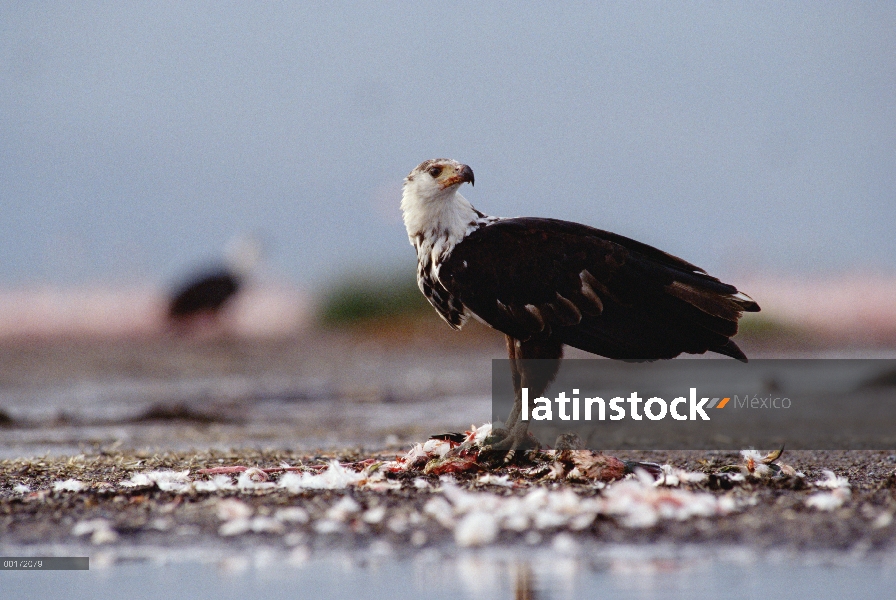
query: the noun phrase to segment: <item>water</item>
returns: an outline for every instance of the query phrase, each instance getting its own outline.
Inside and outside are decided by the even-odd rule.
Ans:
[[[241,554],[196,550],[165,551],[153,556],[153,549],[133,550],[129,561],[127,548],[116,558],[92,550],[90,571],[1,572],[4,598],[127,598],[132,599],[185,598],[225,600],[252,598],[423,598],[489,598],[623,598],[662,599],[873,598],[891,597],[896,578],[894,556],[855,560],[845,555],[763,553],[736,548],[623,546],[571,551],[567,548],[497,548],[475,552],[404,551],[399,555],[383,545],[366,553],[311,555],[304,547],[291,551],[258,550]]]

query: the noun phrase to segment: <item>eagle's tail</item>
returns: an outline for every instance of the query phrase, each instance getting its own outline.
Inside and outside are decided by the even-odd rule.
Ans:
[[[728,339],[727,342],[721,345],[710,349],[711,351],[734,358],[745,363],[749,361],[746,356],[733,340]]]

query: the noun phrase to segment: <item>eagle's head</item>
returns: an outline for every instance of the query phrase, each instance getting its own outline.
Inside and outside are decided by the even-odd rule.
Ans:
[[[405,191],[410,190],[421,200],[434,200],[452,195],[460,184],[467,182],[474,184],[474,174],[470,167],[450,159],[438,158],[424,161],[415,168],[411,172],[405,179],[404,186]]]
[[[455,229],[466,225],[475,212],[469,202],[457,192],[460,185],[466,182],[474,184],[474,174],[469,166],[450,159],[440,158],[424,161],[410,172],[404,181],[401,206],[407,231],[412,240],[419,234],[426,234],[430,232],[443,231],[453,234]]]

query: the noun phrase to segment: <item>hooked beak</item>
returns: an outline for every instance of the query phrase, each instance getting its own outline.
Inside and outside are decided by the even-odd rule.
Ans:
[[[474,175],[472,169],[466,165],[460,165],[460,167],[456,169],[454,175],[443,181],[440,185],[441,189],[446,189],[450,187],[459,185],[468,181],[472,186],[474,183]]]
[[[472,185],[474,185],[474,174],[471,168],[463,164],[458,174],[458,176],[461,182],[468,182]]]

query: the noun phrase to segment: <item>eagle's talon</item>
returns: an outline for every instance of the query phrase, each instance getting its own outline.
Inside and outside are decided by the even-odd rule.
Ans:
[[[497,428],[492,430],[483,443],[483,450],[486,448],[493,449],[497,446],[499,446],[507,441],[510,437],[510,433],[508,430],[501,428]]]
[[[513,446],[512,442],[514,441],[509,437],[495,443],[483,446],[480,451],[480,456],[487,457],[492,454],[508,452]]]
[[[536,450],[538,445],[528,434],[527,429],[522,422],[509,429],[495,429],[480,450],[480,456],[485,461],[497,466],[503,466],[522,459],[526,459],[532,451]],[[520,453],[517,451],[525,451]]]

